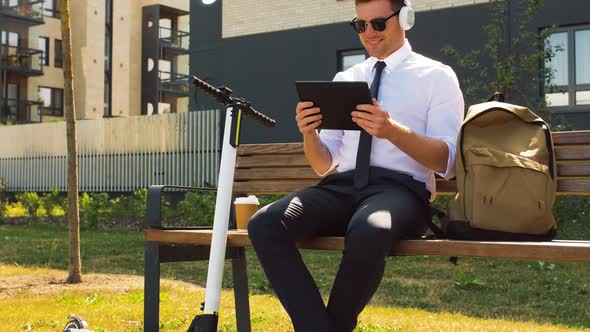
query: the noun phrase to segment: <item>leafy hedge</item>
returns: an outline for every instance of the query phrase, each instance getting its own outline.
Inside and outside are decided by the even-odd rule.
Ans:
[[[84,193],[80,195],[79,203],[81,224],[94,228],[113,218],[126,218],[141,222],[144,218],[147,198],[147,189],[140,189],[129,195],[110,196],[106,193]],[[214,191],[205,192],[187,192],[182,200],[173,207],[168,199],[162,199],[162,218],[168,225],[189,226],[209,226],[213,223],[216,195]],[[33,192],[20,193],[15,195],[16,201],[0,203],[0,222],[7,217],[20,217],[27,216],[31,218],[32,222],[39,222],[41,217],[59,217],[64,216],[67,209],[67,202],[65,197],[59,195],[59,191],[55,189],[50,192],[39,195]],[[590,222],[590,196],[559,196],[554,207],[554,213],[559,223],[578,223],[579,227],[584,227],[585,220]],[[261,206],[269,204],[282,197],[278,195],[262,195],[258,196]],[[444,210],[452,196],[438,196],[433,205]],[[569,227],[567,234],[559,234],[559,238],[576,238],[576,227]]]

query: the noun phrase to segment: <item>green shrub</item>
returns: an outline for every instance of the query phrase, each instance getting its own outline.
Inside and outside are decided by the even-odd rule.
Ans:
[[[82,223],[83,223],[92,228],[96,227],[100,221],[110,214],[109,198],[107,193],[84,193],[80,196],[79,201],[80,215]]]
[[[216,196],[215,192],[187,192],[184,200],[178,203],[176,211],[182,225],[203,226],[209,226],[213,224]]]
[[[454,195],[437,195],[435,199],[432,203],[432,206],[446,213],[447,213],[447,209],[448,205],[449,202],[454,199]]]
[[[262,207],[274,202],[284,197],[284,195],[260,195],[256,197],[258,198],[260,205],[258,206]]]
[[[47,215],[51,217],[58,217],[65,216],[66,212],[62,207],[58,206],[53,206],[52,208],[47,210]]]
[[[166,221],[176,216],[176,212],[171,206],[171,202],[163,195],[162,194],[161,203],[161,220]],[[147,196],[146,198],[146,206],[147,204]],[[144,218],[145,216],[145,211],[144,213]]]
[[[3,178],[0,178],[0,200],[4,200],[6,196],[6,187]]]
[[[6,204],[4,202],[0,202],[0,223],[4,222],[6,215]]]
[[[17,201],[22,203],[26,210],[28,215],[30,216],[33,222],[39,222],[39,216],[46,214],[45,210],[43,206],[43,202],[36,192],[25,192],[23,193],[16,193],[15,197]]]
[[[22,217],[27,216],[27,210],[23,205],[21,202],[16,202],[12,203],[5,203],[4,205],[5,215],[11,217]]]
[[[59,196],[59,191],[57,187],[55,187],[48,193],[44,193],[41,198],[44,207],[46,211],[47,215],[54,217],[57,216],[61,216],[65,215],[66,205],[66,199]]]
[[[143,218],[145,214],[146,203],[147,199],[147,189],[141,189],[133,192],[133,195],[123,195],[110,200],[111,211],[111,215],[115,217],[132,217]]]

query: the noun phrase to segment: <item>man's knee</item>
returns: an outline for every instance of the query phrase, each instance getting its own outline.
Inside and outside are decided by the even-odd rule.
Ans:
[[[248,234],[254,246],[263,241],[265,242],[274,239],[279,239],[284,231],[281,224],[281,213],[271,204],[260,209],[251,219],[248,223]]]
[[[368,225],[362,225],[362,227],[350,228],[346,235],[345,246],[345,254],[351,259],[362,261],[370,261],[376,259],[383,259],[389,254],[392,243],[391,230],[388,228],[376,227]]]

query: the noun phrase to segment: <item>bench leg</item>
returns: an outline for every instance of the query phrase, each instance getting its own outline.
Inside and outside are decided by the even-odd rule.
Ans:
[[[237,332],[250,332],[251,328],[249,304],[249,296],[246,259],[245,252],[245,248],[237,248],[237,257],[232,259],[232,270],[234,286],[234,294],[236,310]]]
[[[157,332],[159,329],[159,305],[160,283],[160,266],[159,247],[158,243],[149,242],[145,242],[145,249],[144,262],[145,266],[144,271],[144,331],[149,332]]]

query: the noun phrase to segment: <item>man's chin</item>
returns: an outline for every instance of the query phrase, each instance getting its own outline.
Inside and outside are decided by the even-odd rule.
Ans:
[[[371,57],[379,58],[379,59],[383,57],[384,53],[383,51],[379,50],[373,50],[367,49],[367,54]]]

